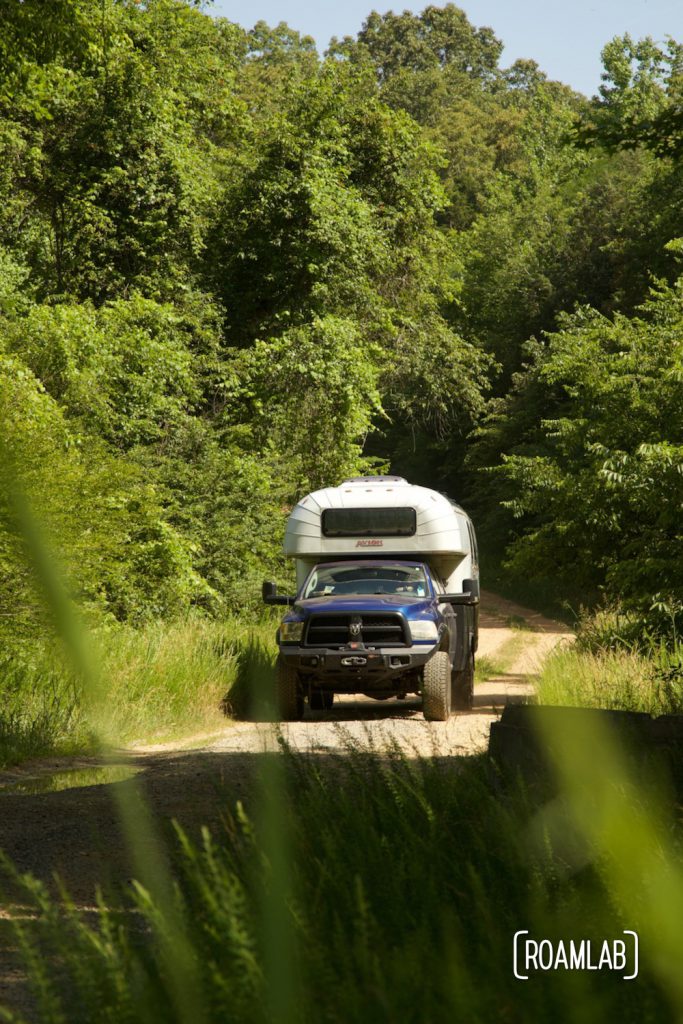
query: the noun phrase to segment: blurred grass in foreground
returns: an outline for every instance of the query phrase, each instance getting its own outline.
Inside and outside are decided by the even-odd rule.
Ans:
[[[380,751],[349,745],[342,755],[326,758],[284,752],[259,754],[258,772],[285,770],[271,801],[233,807],[224,832],[194,844],[181,834],[173,860],[176,884],[165,903],[136,892],[137,914],[122,914],[123,908],[101,907],[97,924],[63,911],[30,881],[24,891],[40,912],[40,921],[21,927],[26,949],[42,955],[42,974],[29,964],[43,1021],[173,1022],[181,1019],[171,997],[171,980],[158,934],[172,934],[175,920],[185,922],[184,943],[195,967],[195,998],[206,1021],[398,1021],[563,1021],[581,1024],[678,1020],[683,1016],[683,991],[676,979],[683,939],[679,849],[681,834],[672,809],[633,784],[617,754],[587,761],[583,737],[574,737],[562,752],[563,796],[556,799],[551,784],[528,788],[497,771],[484,757],[407,759],[396,750]],[[592,939],[597,947],[632,927],[641,931],[641,975],[630,984],[610,973],[541,973],[522,984],[512,974],[512,936],[523,927],[539,938]],[[286,841],[273,856],[273,828],[282,840],[286,821]]]

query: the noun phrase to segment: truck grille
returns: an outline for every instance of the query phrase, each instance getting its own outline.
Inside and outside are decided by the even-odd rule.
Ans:
[[[404,619],[398,614],[368,614],[349,613],[345,614],[324,614],[312,615],[308,623],[304,646],[315,647],[336,648],[345,646],[352,642],[362,642],[367,646],[400,647],[407,646]],[[360,634],[355,634],[350,631],[353,623],[360,623]]]

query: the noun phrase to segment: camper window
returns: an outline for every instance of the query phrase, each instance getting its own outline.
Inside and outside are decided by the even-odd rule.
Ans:
[[[325,537],[342,537],[379,536],[384,537],[413,536],[416,531],[416,514],[414,508],[383,508],[343,508],[325,509],[322,514],[322,532]]]

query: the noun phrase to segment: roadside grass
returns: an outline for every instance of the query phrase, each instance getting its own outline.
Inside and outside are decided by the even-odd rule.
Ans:
[[[76,752],[91,752],[94,748],[94,741],[83,714],[79,687],[72,673],[67,670],[56,651],[23,652],[20,658],[7,657],[0,665],[0,768],[13,763],[53,753],[68,754]]]
[[[237,651],[237,664],[233,682],[224,699],[223,705],[226,713],[237,719],[270,719],[274,718],[275,666],[278,650],[274,640],[275,626],[270,624],[267,628],[251,629],[240,641]]]
[[[543,665],[537,689],[539,703],[643,712],[654,715],[683,712],[683,679],[680,669],[680,653],[663,647],[652,649],[649,657],[635,650],[623,648],[593,652],[574,647],[561,647],[549,655]]]
[[[226,713],[238,717],[248,711],[250,693],[262,673],[252,664],[255,649],[261,650],[264,663],[275,656],[274,625],[267,617],[255,623],[236,617],[219,622],[192,615],[184,620],[151,623],[139,629],[119,626],[90,634],[90,648],[99,668],[100,682],[94,699],[85,697],[72,672],[67,668],[57,649],[27,650],[0,665],[0,768],[40,756],[83,754],[126,744],[170,740],[183,735],[222,730],[226,724]]]
[[[131,891],[132,905],[100,906],[97,922],[63,901],[51,899],[34,880],[18,882],[36,917],[15,924],[42,1022],[188,1022],[360,1022],[489,1021],[635,1022],[674,1019],[683,1009],[683,992],[675,980],[683,932],[683,914],[658,932],[666,906],[661,899],[632,902],[632,893],[647,890],[648,867],[639,862],[642,843],[660,842],[661,886],[674,901],[681,893],[680,869],[670,860],[673,842],[681,838],[672,814],[657,822],[647,793],[624,793],[624,776],[609,767],[583,792],[569,793],[561,830],[548,795],[501,774],[486,758],[407,758],[394,749],[379,751],[350,744],[342,755],[263,754],[255,756],[257,775],[279,774],[276,809],[254,794],[254,804],[237,804],[221,833],[194,844],[180,833],[174,861],[176,883],[166,902],[138,886]],[[535,938],[591,940],[598,952],[604,940],[621,937],[624,928],[643,929],[644,943],[639,979],[626,985],[618,972],[538,972],[527,985],[513,977],[513,934],[524,928]],[[191,999],[181,1002],[169,972],[169,947],[177,938],[195,966]],[[602,829],[602,817],[584,803],[602,793],[611,823],[641,814],[638,835],[611,837]],[[566,852],[572,845],[585,851],[578,871]],[[619,857],[621,875],[614,876],[612,857]]]
[[[498,659],[497,656],[477,656],[475,663],[475,683],[480,683],[504,674],[505,670],[505,665],[503,661]]]
[[[477,656],[475,660],[475,684],[503,676],[507,673],[518,655],[528,641],[528,631],[520,628],[515,630],[514,635],[509,638],[491,655]]]
[[[169,739],[189,731],[197,733],[219,729],[225,725],[226,710],[234,710],[230,696],[240,684],[242,674],[240,667],[256,639],[265,646],[274,628],[270,623],[250,624],[237,617],[218,622],[196,617],[189,617],[182,621],[153,623],[140,630],[119,629],[105,640],[101,660],[101,686],[106,696],[91,715],[92,725],[105,743],[125,743]]]

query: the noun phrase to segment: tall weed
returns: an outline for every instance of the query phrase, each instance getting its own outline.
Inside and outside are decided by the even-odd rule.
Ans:
[[[235,678],[242,625],[236,621],[217,623],[196,616],[174,622],[154,622],[141,629],[118,628],[100,638],[102,687],[106,696],[94,714],[93,726],[105,741],[120,743],[166,736],[189,730],[196,733],[220,727],[225,723],[221,705]]]

